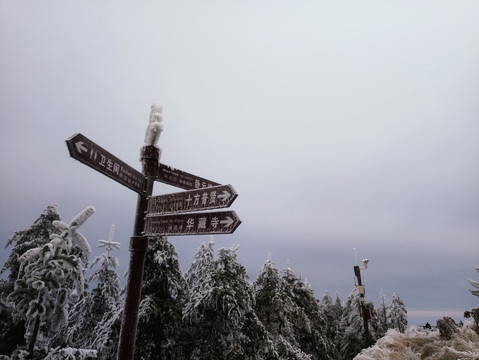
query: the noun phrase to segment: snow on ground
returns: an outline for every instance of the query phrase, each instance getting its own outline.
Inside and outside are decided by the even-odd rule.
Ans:
[[[441,338],[439,330],[425,330],[421,327],[412,326],[403,334],[395,330],[388,330],[387,334],[382,338],[373,346],[364,350],[353,359],[356,360],[474,360],[479,359],[479,338],[477,327],[472,323],[467,323],[462,327],[458,327],[456,331],[449,340]]]

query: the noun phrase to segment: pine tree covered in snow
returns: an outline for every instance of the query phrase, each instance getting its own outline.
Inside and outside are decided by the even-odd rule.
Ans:
[[[296,276],[293,270],[288,266],[283,272],[284,288],[284,292],[288,294],[292,302],[293,306],[290,320],[292,324],[296,339],[302,351],[310,355],[312,359],[331,359],[330,354],[333,348],[333,344],[326,336],[326,331],[327,321],[323,314],[311,288],[309,284]]]
[[[32,249],[42,247],[50,241],[50,236],[53,234],[59,234],[60,230],[52,223],[61,219],[56,205],[50,205],[45,208],[39,218],[26,230],[16,231],[12,237],[7,240],[6,247],[14,244],[9,256],[3,267],[0,271],[1,274],[8,270],[9,274],[8,278],[11,282],[11,289],[13,292],[14,282],[17,280],[19,271],[21,265],[19,258],[29,250]]]
[[[25,330],[25,326],[24,321],[14,317],[13,314],[15,306],[13,302],[7,301],[7,297],[11,292],[12,287],[9,281],[0,279],[0,353],[5,355],[10,354],[20,345],[25,345],[25,340],[24,336]]]
[[[50,241],[34,248],[30,248],[18,258],[19,266],[17,270],[18,278],[15,282],[14,290],[7,299],[15,304],[15,315],[25,320],[27,325],[27,331],[25,335],[29,343],[28,352],[33,354],[37,340],[40,347],[44,346],[48,340],[68,318],[68,307],[70,299],[77,297],[84,292],[84,260],[88,258],[89,248],[85,238],[76,230],[94,213],[94,208],[89,207],[76,216],[68,226],[58,220],[51,222],[61,233],[54,232],[50,234]],[[79,256],[73,253],[74,246],[80,249],[83,255]]]
[[[302,313],[298,314],[298,309],[292,300],[293,292],[289,285],[285,281],[284,277],[281,277],[273,262],[269,257],[262,267],[254,283],[256,304],[255,309],[257,316],[263,323],[268,332],[272,335],[277,355],[281,359],[286,358],[309,359],[310,357],[301,350],[295,335],[295,328],[292,321],[299,323],[305,319]],[[310,322],[308,321],[302,325],[310,330]]]
[[[185,275],[187,290],[188,301],[185,303],[185,307],[183,311],[186,314],[189,321],[197,322],[202,315],[201,311],[202,310],[195,305],[205,297],[210,290],[210,286],[212,282],[211,277],[214,271],[216,265],[214,259],[214,250],[213,248],[214,242],[210,241],[208,244],[202,243],[200,247],[195,254],[194,260]]]
[[[364,310],[369,312],[368,324],[369,334],[369,345],[370,345],[375,342],[378,338],[377,332],[379,324],[378,319],[378,314],[376,310],[372,301],[368,301],[370,302],[365,303],[365,306],[366,310]]]
[[[387,309],[387,320],[389,329],[394,329],[402,333],[404,333],[407,329],[407,313],[406,308],[404,303],[395,292],[392,297],[391,303]]]
[[[146,256],[143,280],[142,299],[140,304],[137,337],[135,352],[135,358],[155,359],[166,358],[166,354],[172,358],[178,358],[182,350],[181,321],[181,310],[183,305],[185,284],[179,265],[177,252],[173,245],[164,237],[149,238],[148,250]]]
[[[343,315],[344,311],[344,307],[342,302],[339,296],[338,292],[336,292],[334,304],[334,308],[333,308],[336,313],[336,317],[338,318],[338,331],[334,338],[335,353],[337,358],[340,359],[341,350],[341,342],[344,332],[344,328],[341,327],[341,322]]]
[[[381,301],[377,310],[377,336],[378,338],[383,337],[386,333],[388,329],[387,318],[387,309],[385,296],[382,290],[381,291]]]
[[[94,271],[89,278],[89,283],[96,283],[96,287],[90,292],[85,292],[79,301],[70,308],[69,315],[69,320],[52,339],[51,346],[57,346],[90,349],[97,349],[97,359],[110,359],[116,357],[121,317],[122,304],[120,300],[121,290],[120,279],[115,270],[119,265],[117,257],[110,254],[113,249],[120,250],[120,244],[113,241],[113,234],[114,226],[112,225],[110,232],[109,240],[99,240],[99,247],[104,248],[105,252],[95,258],[90,267],[97,265],[101,267]]]
[[[237,247],[229,249],[224,248],[218,249],[218,259],[209,264],[211,268],[211,275],[199,284],[192,283],[193,279],[199,280],[194,270],[189,271],[188,280],[191,286],[188,299],[183,316],[192,340],[191,353],[187,358],[196,359],[261,359],[263,353],[268,351],[263,343],[258,340],[267,336],[253,313],[254,296],[251,286],[247,281],[246,269],[238,261],[236,253]],[[204,243],[195,256],[195,266],[200,262],[209,263],[211,253]]]
[[[335,359],[339,359],[339,352],[336,345],[340,338],[341,333],[340,330],[340,326],[342,307],[339,298],[338,294],[336,294],[336,300],[334,303],[328,291],[326,291],[321,300],[320,305],[320,310],[325,320],[324,331],[325,337],[331,342],[331,346],[328,352],[331,358]],[[339,300],[339,306],[337,305]]]
[[[280,293],[283,287],[281,278],[275,265],[269,258],[263,265],[253,284],[255,291],[255,297],[256,301],[255,306],[255,310],[259,318],[270,333],[276,336],[280,334],[282,330],[285,326],[289,327],[288,321],[284,313],[285,305]]]
[[[59,231],[52,223],[53,221],[60,220],[56,205],[52,205],[46,207],[38,219],[28,229],[15,232],[13,236],[7,240],[6,247],[14,245],[7,260],[0,271],[0,274],[8,272],[8,280],[1,280],[0,289],[0,354],[10,354],[17,346],[25,344],[25,321],[23,317],[14,316],[14,310],[15,304],[6,298],[13,292],[15,282],[17,279],[21,263],[19,259],[24,253],[31,249],[41,247],[50,241],[50,235],[54,233],[58,235]]]
[[[355,355],[359,353],[362,349],[366,347],[364,336],[364,326],[361,308],[361,299],[356,287],[350,294],[345,304],[341,321],[341,326],[343,334],[340,343],[340,351],[341,359],[346,360],[353,359]]]

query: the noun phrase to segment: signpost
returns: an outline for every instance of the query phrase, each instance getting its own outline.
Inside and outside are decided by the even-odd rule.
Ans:
[[[221,185],[211,187],[157,196],[150,197],[148,207],[148,214],[159,214],[157,215],[171,214],[203,210],[208,210],[229,207],[234,201],[238,195],[231,185]]]
[[[129,272],[118,351],[118,360],[133,360],[139,305],[141,298],[141,293],[145,256],[148,246],[148,237],[168,235],[186,235],[225,234],[234,232],[241,222],[234,211],[224,211],[193,213],[188,212],[203,210],[208,210],[229,207],[238,195],[231,185],[223,185],[182,171],[160,163],[160,149],[155,145],[162,131],[162,111],[159,105],[153,103],[144,146],[141,151],[142,173],[136,170],[81,134],[76,134],[66,140],[70,156],[138,193],[137,207],[133,235],[130,240],[130,255]],[[151,197],[155,180],[190,191]]]
[[[145,219],[145,227],[144,236],[153,236],[166,235],[170,236],[179,235],[194,235],[217,234],[229,234],[234,232],[241,223],[241,221],[234,211],[221,211],[217,212],[208,212],[192,213],[177,215],[152,215],[148,214]]]
[[[143,195],[145,191],[145,176],[110,153],[81,134],[76,134],[66,141],[71,157],[100,172],[136,192]]]

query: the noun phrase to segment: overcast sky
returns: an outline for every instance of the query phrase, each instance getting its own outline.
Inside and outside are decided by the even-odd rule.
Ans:
[[[354,247],[359,259],[370,258],[369,269],[363,271],[367,299],[378,305],[382,288],[388,301],[396,291],[406,304],[411,324],[432,323],[448,314],[460,321],[462,312],[478,305],[478,299],[470,294],[467,278],[478,280],[479,237],[479,1],[232,1],[149,1],[135,2],[41,1],[0,1],[0,234],[3,241],[32,224],[46,207],[55,201],[65,222],[89,205],[96,207],[96,214],[80,229],[92,245],[107,237],[111,223],[116,225],[115,239],[123,248],[118,254],[124,272],[128,265],[128,243],[133,231],[137,194],[68,156],[65,140],[80,132],[139,171],[139,156],[152,102],[162,103],[165,129],[158,143],[162,149],[161,162],[214,181],[233,185],[239,195],[232,207],[243,221],[234,234],[215,236],[216,248],[240,245],[238,256],[253,280],[270,252],[280,271],[288,261],[295,272],[307,278],[319,299],[326,290],[345,301],[353,288]],[[170,237],[179,254],[182,270],[186,271],[198,246],[210,236]],[[180,190],[157,182],[154,193],[163,194]],[[2,265],[10,251],[1,250]]]

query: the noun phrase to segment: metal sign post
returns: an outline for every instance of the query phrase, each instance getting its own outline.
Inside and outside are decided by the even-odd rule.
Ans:
[[[148,237],[142,234],[144,225],[144,214],[148,205],[148,197],[152,192],[160,155],[160,151],[153,146],[147,146],[142,149],[141,159],[143,171],[146,181],[145,195],[138,195],[137,205],[133,235],[130,240],[130,257],[125,304],[121,326],[120,339],[118,350],[118,360],[133,360],[138,319],[138,311],[141,298],[141,293],[143,276],[146,252],[148,247]]]

